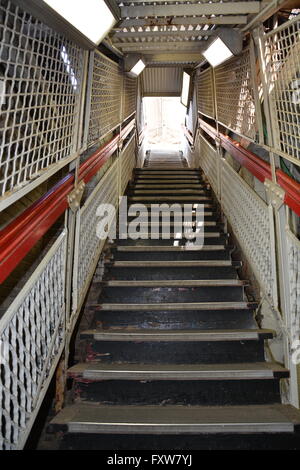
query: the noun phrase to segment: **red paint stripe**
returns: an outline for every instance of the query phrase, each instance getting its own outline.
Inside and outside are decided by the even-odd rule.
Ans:
[[[72,190],[74,186],[74,174],[70,173],[65,177],[6,227],[0,231],[0,282],[2,283],[30,250],[41,238],[64,212],[68,206],[67,196]],[[90,181],[109,158],[117,149],[120,139],[125,139],[134,127],[135,123],[133,118],[123,130],[103,146],[95,151],[87,160],[80,165],[79,174],[79,180]]]
[[[266,178],[271,179],[272,177],[270,164],[266,162],[256,155],[243,147],[237,142],[221,133],[218,134],[223,148],[229,152],[239,163],[246,168],[257,178],[262,182],[264,182]],[[284,201],[296,214],[300,216],[300,184],[281,170],[277,168],[276,173],[278,185],[285,190],[285,197]],[[200,126],[208,135],[214,139],[217,138],[217,133],[216,129],[207,123],[199,119]]]

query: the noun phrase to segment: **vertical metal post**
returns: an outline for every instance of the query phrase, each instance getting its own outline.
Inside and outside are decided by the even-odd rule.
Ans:
[[[212,71],[213,81],[213,93],[214,99],[215,117],[217,136],[217,138],[215,139],[217,151],[217,169],[216,167],[217,175],[217,196],[220,202],[222,201],[221,187],[222,169],[221,164],[222,166],[222,152],[220,143],[219,132],[218,110],[217,100],[216,89],[216,83],[215,70],[213,67]]]

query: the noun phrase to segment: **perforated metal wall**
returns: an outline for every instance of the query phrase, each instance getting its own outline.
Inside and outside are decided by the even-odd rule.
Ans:
[[[126,75],[124,75],[124,83],[123,102],[122,119],[124,120],[127,118],[136,111],[137,91],[137,78],[133,78]]]
[[[121,167],[121,194],[123,194],[132,175],[133,170],[135,166],[136,161],[135,160],[135,142],[134,135],[130,140],[126,146],[122,151],[120,155]]]
[[[250,51],[246,48],[241,56],[235,57],[221,65],[215,68],[215,75],[216,93],[218,121],[238,134],[246,136],[254,140],[256,136],[257,130],[254,95],[251,75],[250,62]]]
[[[97,214],[98,207],[102,204],[111,204],[116,207],[118,200],[118,180],[117,159],[102,178],[87,200],[83,207],[80,210],[78,224],[78,228],[76,244],[76,250],[78,258],[76,261],[77,265],[75,275],[75,279],[78,301],[82,300],[85,292],[85,288],[88,284],[93,270],[93,264],[97,261],[104,243],[105,242],[98,237],[96,227],[100,217]]]
[[[263,39],[263,51],[266,71],[267,83],[267,91],[271,109],[271,117],[273,128],[273,134],[275,148],[278,152],[298,165],[300,164],[300,53],[300,20],[299,16],[294,19],[285,23],[280,27],[265,35]]]
[[[91,81],[90,108],[89,125],[87,143],[90,145],[97,141],[109,131],[115,128],[121,122],[121,106],[122,80],[120,68],[117,64],[98,52],[95,52],[90,59],[92,62],[90,65],[91,75],[90,79]]]
[[[200,134],[199,143],[199,162],[200,166],[203,170],[209,181],[216,195],[218,195],[219,191],[218,186],[219,188],[219,167],[217,159],[218,159],[218,155],[216,149]]]
[[[0,109],[0,196],[19,188],[60,162],[75,154],[83,67],[83,51],[77,46],[7,0],[0,0]]]
[[[46,381],[52,376],[64,345],[65,291],[66,235],[64,232],[57,240],[0,321],[0,360],[1,364],[0,387],[0,449],[7,450],[22,448],[29,433],[37,411],[47,389]]]
[[[299,345],[295,342],[300,339],[300,242],[291,231],[287,228],[286,230],[288,254],[288,267],[289,297],[290,316],[291,328],[291,335],[292,345],[293,351],[297,349]]]
[[[273,299],[276,288],[276,276],[272,262],[272,257],[271,228],[273,225],[272,218],[268,206],[253,190],[235,171],[225,160],[222,160],[221,175],[221,195],[222,207],[242,248],[244,253],[250,264],[262,288],[269,298]]]
[[[214,95],[213,76],[213,72],[211,68],[209,68],[201,73],[197,78],[198,107],[200,113],[209,117],[214,118],[215,116]]]

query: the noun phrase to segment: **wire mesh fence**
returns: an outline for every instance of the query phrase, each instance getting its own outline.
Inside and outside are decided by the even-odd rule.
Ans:
[[[78,46],[33,17],[8,0],[0,0],[0,104],[1,108],[0,121],[0,195],[4,195],[25,185],[50,168],[76,154],[77,130],[81,92],[84,54]]]

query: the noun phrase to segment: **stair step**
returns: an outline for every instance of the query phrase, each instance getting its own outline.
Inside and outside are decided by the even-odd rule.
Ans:
[[[106,330],[86,330],[81,333],[81,338],[92,338],[97,341],[105,341],[156,342],[202,342],[247,341],[274,338],[274,331],[265,329],[255,330],[217,330],[203,331],[183,330],[179,331],[175,330],[160,331],[156,330],[144,330],[128,332],[130,331],[116,330],[112,331]]]
[[[99,304],[119,304],[126,305],[131,304],[137,305],[152,303],[164,305],[165,302],[172,303],[180,302],[181,304],[185,302],[194,303],[205,303],[214,302],[217,298],[219,304],[225,302],[239,302],[244,300],[244,291],[243,286],[234,285],[236,286],[215,286],[197,287],[193,286],[185,287],[180,286],[176,287],[140,287],[136,286],[124,287],[114,287],[106,286],[101,292],[98,299]]]
[[[203,287],[214,286],[212,287],[221,286],[244,286],[248,285],[248,281],[241,280],[237,279],[196,280],[192,280],[186,279],[188,280],[113,280],[103,281],[98,283],[100,285],[119,287],[180,287]],[[98,284],[94,283],[95,287]]]
[[[299,427],[300,419],[300,413],[289,405],[259,405],[216,407],[186,406],[141,406],[105,406],[80,404],[66,407],[51,421],[50,430],[54,432],[63,430],[71,433],[130,434],[217,434],[232,433],[236,434],[265,433],[292,433]]]
[[[71,367],[68,371],[68,376],[74,378],[80,377],[85,379],[94,380],[193,380],[239,380],[283,378],[289,377],[289,373],[287,369],[275,363],[259,363],[225,364],[131,364],[107,364],[81,363]]]
[[[179,302],[173,303],[108,303],[102,303],[99,306],[100,309],[105,310],[170,310],[219,310],[256,308],[258,303],[254,303],[241,301],[239,302],[195,302],[189,303],[187,302],[183,303]],[[96,308],[98,304],[93,306]]]
[[[156,195],[161,196],[161,195],[165,196],[166,195],[170,196],[177,195],[202,195],[207,194],[207,191],[205,191],[198,187],[197,189],[185,188],[183,189],[178,187],[173,189],[169,189],[171,188],[165,189],[158,188],[154,189],[142,189],[134,188],[130,190],[130,194],[135,195]]]
[[[164,267],[178,267],[182,268],[187,267],[220,267],[233,266],[233,262],[230,260],[191,260],[169,261],[133,261],[127,260],[129,261],[115,261],[112,263],[114,267],[153,267],[157,268]],[[237,263],[236,266],[240,266]]]
[[[176,183],[176,184],[172,182],[168,183],[156,183],[158,184],[150,183],[146,184],[146,182],[144,183],[138,183],[134,185],[131,185],[131,188],[136,190],[149,189],[154,190],[154,189],[158,190],[167,189],[176,189],[180,190],[189,189],[205,189],[205,185],[197,183],[191,183],[189,184],[180,182]]]
[[[160,195],[156,196],[130,196],[130,201],[137,202],[141,202],[154,201],[159,203],[164,202],[172,202],[177,203],[175,202],[192,203],[198,203],[201,201],[206,201],[208,202],[212,200],[210,197],[202,196],[190,196],[178,195],[171,196]]]
[[[221,251],[226,249],[225,245],[204,245],[200,248],[194,245],[169,246],[159,245],[154,246],[148,245],[149,246],[135,245],[124,245],[120,246],[117,246],[117,251],[120,252],[187,252],[210,251]]]

